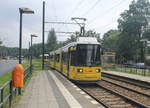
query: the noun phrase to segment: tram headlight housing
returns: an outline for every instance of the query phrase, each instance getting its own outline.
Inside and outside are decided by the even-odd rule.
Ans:
[[[77,73],[78,72],[82,73],[83,71],[83,69],[77,69]]]
[[[100,69],[96,69],[97,74],[98,73],[102,71]]]

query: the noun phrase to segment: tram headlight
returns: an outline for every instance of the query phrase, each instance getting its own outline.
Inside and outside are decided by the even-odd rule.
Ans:
[[[96,69],[96,72],[101,72],[101,70],[100,69]]]
[[[77,69],[77,72],[81,72],[82,74],[83,70],[84,69]]]

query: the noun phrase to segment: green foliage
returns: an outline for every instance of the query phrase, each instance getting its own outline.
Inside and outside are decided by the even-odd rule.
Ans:
[[[126,10],[121,14],[119,19],[118,20],[118,28],[121,33],[120,34],[119,42],[118,44],[119,54],[129,60],[138,59],[134,57],[138,57],[144,55],[142,54],[143,46],[141,42],[139,41],[145,36],[141,37],[143,35],[141,35],[143,31],[142,32],[142,27],[144,27],[144,28],[148,25],[147,16],[149,16],[150,14],[150,4],[148,0],[136,0],[138,1],[133,0],[129,7],[129,10]],[[149,34],[148,31],[147,34]],[[145,34],[146,36],[146,33]]]
[[[46,48],[47,53],[48,52],[53,50],[57,48],[57,40],[55,30],[53,28],[49,31],[48,36]]]
[[[57,42],[56,34],[54,29],[51,29],[48,34],[47,42],[44,47],[45,53],[49,53],[51,51],[60,47],[61,46],[61,42],[59,45]],[[40,56],[41,54],[42,56],[43,46],[42,48],[42,43],[37,43],[39,44],[34,44],[32,47],[32,53],[34,57],[39,58]]]
[[[143,32],[143,37],[144,39],[148,39],[150,42],[150,28],[146,28],[144,34]]]
[[[103,45],[103,50],[106,52],[117,52],[118,50],[118,41],[120,36],[120,32],[117,30],[109,30],[108,32],[104,34],[103,38],[102,47]]]
[[[5,74],[0,76],[0,85],[3,85],[4,84],[11,79],[11,72],[9,72],[5,73]]]
[[[75,35],[71,35],[69,39],[68,37],[66,41],[61,44],[66,45],[69,43],[74,42],[76,41],[78,36],[79,36],[78,33],[78,31]]]
[[[15,47],[9,47],[1,46],[0,49],[0,56],[8,56],[17,57],[19,54],[19,48]],[[26,57],[28,56],[28,49],[22,49],[22,55]]]
[[[32,53],[34,57],[39,58],[40,56],[41,54],[42,56],[42,43],[37,43],[39,44],[33,44],[32,49]]]
[[[1,40],[0,43],[0,47],[2,43],[2,42]]]

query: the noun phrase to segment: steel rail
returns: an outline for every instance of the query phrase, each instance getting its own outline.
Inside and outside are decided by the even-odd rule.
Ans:
[[[146,94],[136,90],[126,87],[122,85],[117,84],[113,82],[103,79],[101,80],[112,84],[120,87],[128,90],[142,95],[150,98],[150,95]]]
[[[117,95],[127,100],[132,104],[134,104],[134,105],[139,107],[140,108],[149,108],[150,106],[144,105],[144,104],[137,101],[129,97],[119,93],[120,92],[117,92],[111,89],[109,89],[103,86],[98,84],[101,88],[105,88],[104,89],[109,91],[112,92],[112,93]]]
[[[144,105],[139,104],[141,105],[137,104],[139,105],[136,104],[139,102],[135,102],[128,98],[127,98],[124,96],[114,91],[102,86],[98,84],[94,84],[97,86],[95,87],[98,87],[107,91],[112,94],[116,96],[118,96],[122,98],[124,99],[122,100],[128,100],[129,102],[129,104],[131,104],[135,106],[139,106],[137,107],[141,108],[142,105],[142,108],[150,108]],[[85,88],[78,85],[77,86],[89,95],[93,98],[98,102],[107,108],[111,108],[111,106],[106,103],[108,102],[103,102],[103,101],[98,99],[98,98],[93,96],[91,92],[90,94],[88,91],[87,92]],[[90,86],[89,85],[89,87],[90,87]]]
[[[106,108],[111,108],[111,107],[107,105],[107,104],[102,101],[99,100],[88,92],[83,88],[81,86],[77,85],[79,88],[85,92],[87,93],[85,94],[87,94],[97,101],[97,102],[101,104]]]
[[[128,77],[118,76],[120,75],[115,75],[107,73],[102,73],[102,76],[113,79],[124,82],[137,86],[142,87],[146,89],[150,89],[150,83],[143,81],[138,80],[129,78]]]

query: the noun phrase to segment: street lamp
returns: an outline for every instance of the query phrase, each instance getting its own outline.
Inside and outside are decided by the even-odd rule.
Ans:
[[[20,27],[19,40],[19,64],[23,63],[22,62],[22,58],[21,56],[22,54],[21,55],[22,43],[22,15],[25,14],[34,14],[34,11],[28,8],[19,8],[20,16]]]
[[[33,39],[32,38],[35,37],[39,37],[37,35],[31,34],[31,46],[30,52],[31,52],[30,65],[32,68],[32,41]]]

